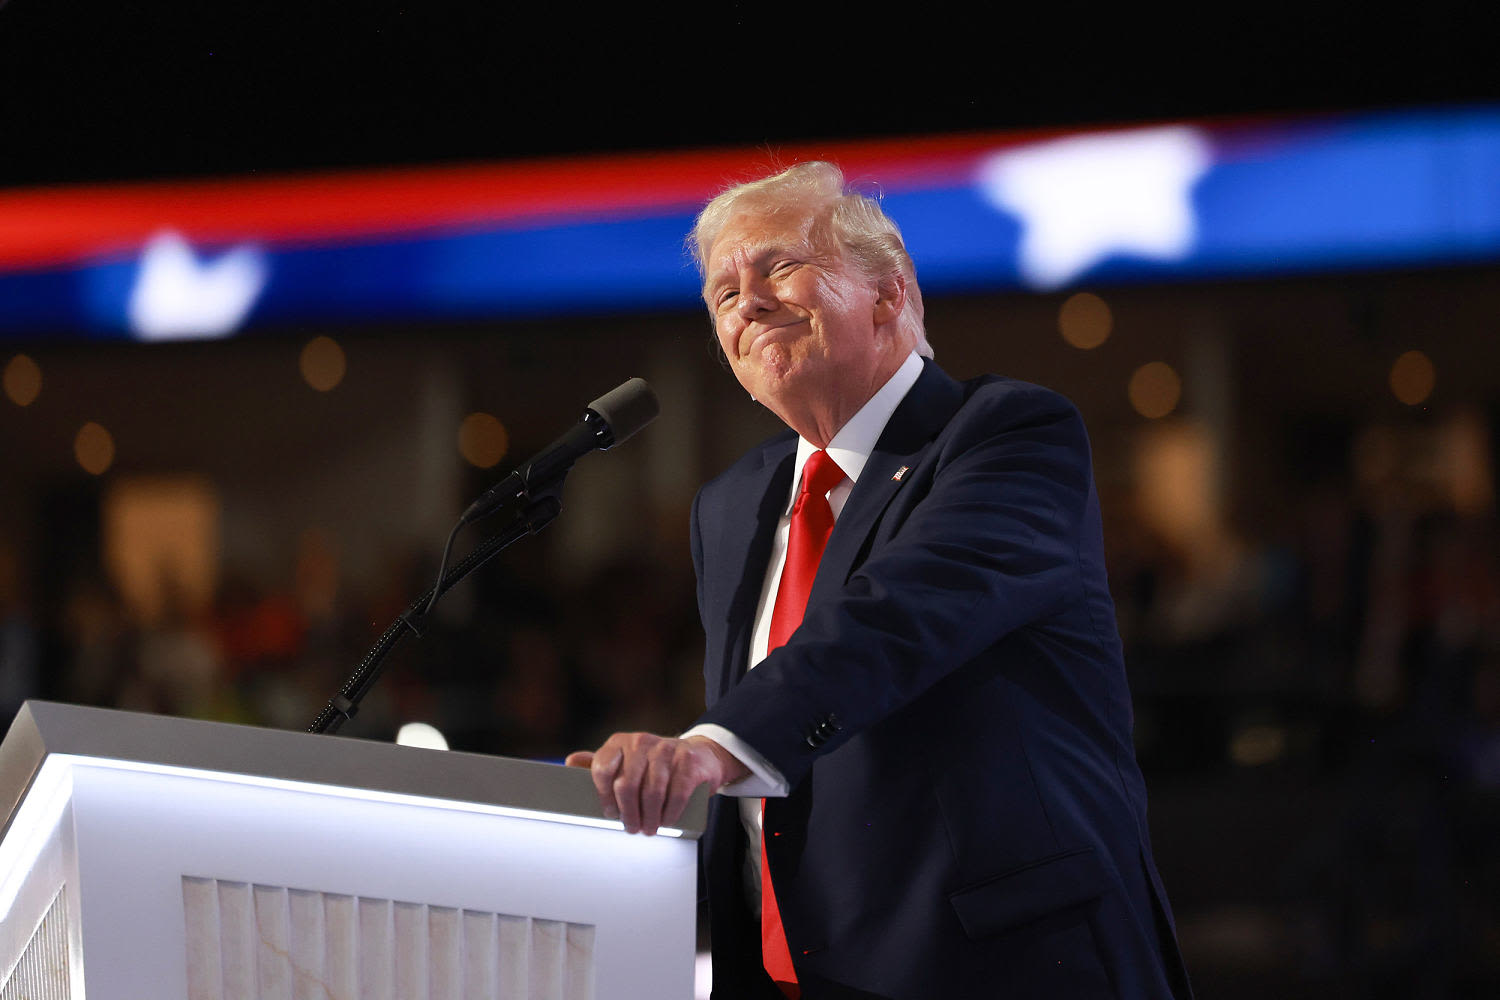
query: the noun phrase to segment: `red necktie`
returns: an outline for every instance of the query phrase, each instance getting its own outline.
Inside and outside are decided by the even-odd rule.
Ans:
[[[825,451],[819,449],[809,456],[803,470],[800,490],[791,513],[785,564],[773,608],[768,641],[768,651],[783,645],[801,623],[818,565],[834,525],[834,516],[826,494],[844,479],[844,473]],[[763,829],[761,848],[761,902],[763,961],[768,973],[786,995],[794,1000],[801,995],[781,921],[765,850],[765,834]]]

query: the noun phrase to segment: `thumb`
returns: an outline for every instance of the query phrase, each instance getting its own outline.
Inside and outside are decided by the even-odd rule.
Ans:
[[[587,768],[591,767],[595,755],[593,751],[575,751],[567,756],[564,762],[566,766],[573,767]]]

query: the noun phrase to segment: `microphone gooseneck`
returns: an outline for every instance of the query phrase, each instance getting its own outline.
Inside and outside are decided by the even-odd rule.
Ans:
[[[358,712],[361,700],[376,682],[387,654],[408,631],[420,637],[424,620],[443,593],[523,535],[537,533],[557,516],[561,506],[556,488],[579,457],[595,450],[606,450],[634,435],[659,415],[659,403],[653,389],[641,378],[633,378],[590,403],[581,420],[531,460],[523,464],[470,505],[447,538],[433,587],[414,601],[390,626],[308,729],[312,733],[334,733]],[[446,570],[454,539],[463,527],[506,506],[512,508],[510,521],[503,530],[481,542],[451,573]]]
[[[606,450],[634,435],[659,415],[659,402],[650,385],[640,378],[632,378],[589,404],[581,420],[529,461],[523,464],[473,502],[460,517],[459,526],[467,525],[509,504],[528,501],[561,479],[581,456],[595,450]]]

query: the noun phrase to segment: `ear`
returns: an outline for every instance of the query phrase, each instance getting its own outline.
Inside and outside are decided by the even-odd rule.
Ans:
[[[880,278],[877,286],[877,299],[874,306],[873,320],[875,325],[879,326],[896,321],[901,314],[906,303],[906,283],[904,275],[898,272]]]

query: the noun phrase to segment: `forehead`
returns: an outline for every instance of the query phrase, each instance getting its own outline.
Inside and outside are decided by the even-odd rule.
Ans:
[[[826,238],[818,216],[802,206],[784,206],[771,209],[750,207],[734,212],[717,234],[705,257],[709,276],[727,270],[733,270],[745,262],[777,250],[798,250],[809,253],[826,251]]]

